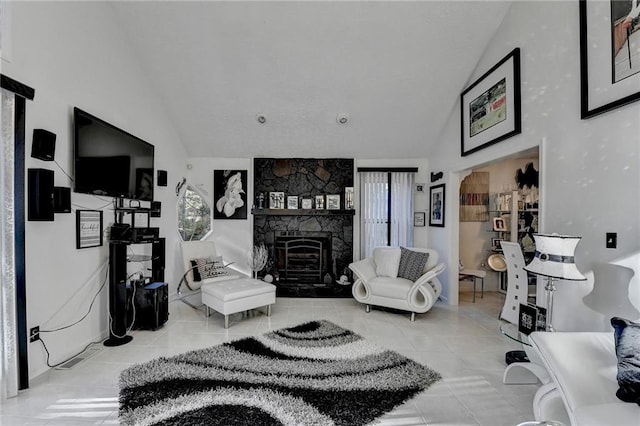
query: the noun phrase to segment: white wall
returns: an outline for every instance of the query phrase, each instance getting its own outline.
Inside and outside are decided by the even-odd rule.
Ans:
[[[596,260],[624,264],[635,270],[629,296],[636,307],[640,307],[640,236],[639,215],[640,171],[638,153],[640,145],[640,103],[629,105],[588,120],[580,120],[580,81],[578,1],[536,2],[524,1],[514,3],[469,81],[473,82],[515,47],[521,47],[523,133],[464,158],[460,157],[459,105],[452,111],[439,150],[429,161],[446,169],[449,194],[457,190],[458,172],[541,144],[540,170],[543,174],[541,197],[541,231],[582,236],[576,255],[577,267],[587,274]],[[593,284],[591,280],[581,283],[559,283],[558,294],[554,323],[557,329],[595,329],[600,326],[595,319],[594,312],[584,306],[581,297],[590,292]],[[431,243],[444,251],[449,249],[449,264],[457,260],[458,228],[450,226],[444,229],[431,229],[430,236]],[[618,232],[618,249],[605,249],[605,232]],[[445,295],[450,295],[450,303],[455,303],[457,277],[449,276]],[[457,222],[457,204],[453,205],[456,196],[448,198],[447,220]]]
[[[77,106],[155,145],[155,168],[168,170],[168,187],[155,187],[155,200],[162,202],[162,217],[152,220],[152,226],[160,226],[160,235],[167,237],[167,266],[165,280],[176,286],[173,250],[176,244],[176,225],[175,193],[173,189],[186,154],[169,118],[148,86],[134,54],[114,23],[111,7],[104,3],[92,2],[13,2],[11,10],[11,57],[2,63],[2,73],[35,88],[35,100],[27,102],[26,142],[27,168],[44,168],[54,170],[56,186],[73,186],[61,169],[72,176],[73,164],[72,107]],[[44,330],[65,326],[77,320],[88,311],[91,300],[105,280],[108,255],[108,240],[99,248],[76,249],[76,233],[75,214],[55,214],[55,222],[26,222],[26,246],[27,328],[38,325]],[[106,286],[100,293],[90,314],[80,323],[61,332],[40,333],[51,354],[50,363],[58,363],[77,353],[90,342],[106,337],[108,328],[108,291]],[[29,158],[33,128],[44,128],[57,134],[55,159],[57,164]],[[72,209],[103,209],[105,229],[113,222],[110,198],[72,193]],[[45,355],[40,343],[29,343],[29,376],[35,377],[46,370]]]
[[[224,158],[190,158],[187,162],[191,165],[186,174],[187,178],[187,183],[198,188],[207,199],[212,210],[212,218],[215,205],[213,198],[213,170],[247,170],[247,183],[243,183],[247,196],[247,220],[233,219],[212,219],[212,232],[207,239],[215,241],[218,254],[223,256],[225,263],[234,262],[232,267],[250,276],[251,270],[247,262],[247,253],[251,250],[253,243],[253,217],[250,212],[255,200],[253,193],[253,161],[249,158],[238,159]]]

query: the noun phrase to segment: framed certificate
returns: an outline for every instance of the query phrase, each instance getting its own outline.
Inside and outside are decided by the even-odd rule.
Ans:
[[[76,210],[76,248],[78,249],[102,246],[103,242],[103,212],[99,210]]]

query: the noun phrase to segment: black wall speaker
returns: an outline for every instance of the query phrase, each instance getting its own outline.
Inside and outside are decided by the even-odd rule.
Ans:
[[[45,169],[28,169],[28,221],[54,221],[54,188],[54,171]]]
[[[56,135],[53,133],[43,129],[34,129],[32,145],[31,157],[46,161],[54,161],[55,149]]]
[[[67,187],[54,187],[54,213],[71,213],[71,189]]]
[[[150,207],[150,217],[161,217],[161,202],[157,201],[152,201]]]
[[[157,173],[157,185],[160,186],[166,187],[167,185],[167,171],[165,170],[158,170]]]

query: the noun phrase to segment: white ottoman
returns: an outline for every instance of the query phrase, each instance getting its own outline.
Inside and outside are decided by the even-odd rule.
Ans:
[[[209,309],[212,309],[224,315],[225,319],[224,329],[228,328],[229,315],[235,313],[249,310],[264,306],[267,306],[267,316],[271,316],[271,305],[275,303],[276,286],[275,285],[251,278],[239,278],[206,284],[201,287],[202,295],[202,301],[207,307],[207,316],[211,315]]]

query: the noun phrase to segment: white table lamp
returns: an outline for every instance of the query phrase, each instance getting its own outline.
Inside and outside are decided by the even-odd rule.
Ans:
[[[540,276],[546,277],[547,281],[545,288],[547,295],[547,318],[546,331],[554,331],[552,325],[553,303],[553,294],[556,290],[555,281],[559,280],[582,281],[587,280],[577,268],[574,261],[575,249],[581,238],[572,236],[553,234],[534,234],[536,250],[534,259],[524,268],[527,271]]]

